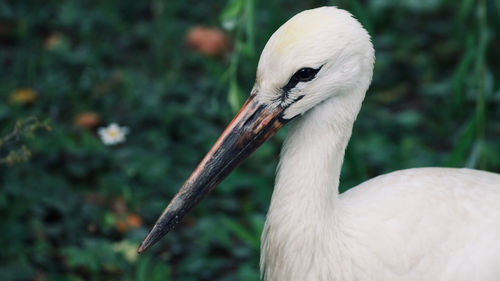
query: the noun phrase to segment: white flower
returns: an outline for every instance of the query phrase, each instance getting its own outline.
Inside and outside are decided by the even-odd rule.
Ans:
[[[115,123],[111,123],[106,127],[102,127],[98,129],[98,133],[102,141],[107,145],[114,145],[125,141],[125,137],[128,132],[129,131],[127,127],[121,127],[117,124]]]

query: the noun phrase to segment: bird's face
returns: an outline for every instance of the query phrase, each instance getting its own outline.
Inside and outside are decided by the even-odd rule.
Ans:
[[[253,91],[261,102],[271,107],[278,107],[283,108],[283,119],[291,119],[306,112],[317,104],[332,97],[345,94],[350,94],[362,84],[370,83],[374,59],[374,51],[368,34],[362,27],[348,12],[331,7],[324,7],[316,9],[305,11],[295,16],[279,28],[270,38],[263,51],[258,65],[256,82]]]
[[[169,204],[139,248],[139,252],[144,251],[178,224],[179,220],[200,201],[242,161],[291,119],[305,113],[313,107],[323,101],[344,95],[352,95],[366,90],[371,79],[374,58],[369,36],[359,23],[348,12],[332,7],[325,7],[302,12],[288,21],[274,33],[264,48],[258,65],[256,83],[247,101],[176,195]],[[361,91],[352,91],[357,88],[365,89]],[[358,95],[359,104],[363,97]]]

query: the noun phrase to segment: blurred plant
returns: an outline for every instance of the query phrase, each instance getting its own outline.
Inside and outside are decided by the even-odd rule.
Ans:
[[[234,34],[234,50],[231,56],[229,68],[224,74],[222,80],[227,80],[229,86],[227,100],[235,113],[243,103],[244,96],[238,83],[238,70],[241,57],[255,57],[255,0],[229,0],[226,6],[219,16],[223,27]]]
[[[456,17],[456,24],[459,29],[461,34],[467,34],[466,38],[463,42],[465,52],[454,74],[454,96],[453,103],[454,109],[459,109],[464,106],[464,102],[467,98],[471,98],[475,100],[475,109],[469,121],[462,127],[461,134],[456,142],[455,147],[450,156],[447,165],[455,167],[465,166],[471,168],[478,167],[482,169],[486,169],[489,156],[487,152],[487,143],[485,143],[485,130],[487,118],[486,105],[487,99],[493,97],[493,88],[491,84],[491,71],[487,64],[487,58],[488,46],[491,40],[490,28],[487,21],[486,4],[485,0],[478,1],[477,5],[473,5],[472,1],[466,0],[462,0],[460,4],[459,12]],[[467,20],[471,20],[475,23],[471,26],[467,25]],[[474,96],[464,96],[468,93]]]
[[[10,102],[14,104],[28,104],[32,103],[36,100],[38,95],[37,92],[32,89],[28,88],[23,88],[17,90],[13,92],[12,93],[10,97]]]
[[[15,164],[25,162],[29,160],[31,156],[31,152],[25,144],[24,145],[22,141],[23,137],[34,138],[36,133],[40,128],[50,132],[51,128],[49,124],[49,120],[40,121],[35,117],[29,117],[24,119],[18,120],[15,125],[13,131],[8,134],[0,139],[0,153],[3,150],[8,150],[4,153],[7,155],[0,158],[0,164],[14,165]]]
[[[122,241],[114,243],[113,244],[113,250],[117,253],[119,253],[123,255],[128,262],[134,263],[137,259],[138,254],[137,250],[137,246],[136,242],[134,242],[126,240],[122,240]]]

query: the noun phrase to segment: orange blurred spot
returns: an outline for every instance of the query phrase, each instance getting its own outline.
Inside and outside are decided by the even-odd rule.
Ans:
[[[222,55],[226,53],[230,50],[230,41],[226,34],[222,30],[218,28],[199,26],[195,26],[189,30],[186,39],[187,44],[194,49],[199,52],[205,55],[212,56]]]
[[[115,227],[118,232],[123,233],[127,231],[128,230],[128,226],[125,220],[121,219],[117,219],[115,223]]]
[[[19,104],[25,104],[32,103],[36,100],[38,95],[33,89],[28,88],[24,88],[16,90],[10,94],[10,100],[12,103]]]
[[[141,226],[142,226],[142,221],[141,217],[136,214],[128,214],[127,219],[127,221],[128,225],[132,228],[137,228]]]
[[[74,119],[74,125],[81,128],[88,129],[92,129],[99,125],[101,120],[99,115],[97,113],[93,112],[82,112],[77,115]]]
[[[125,217],[123,216],[116,215],[116,218],[115,227],[118,232],[123,233],[129,230],[137,228],[141,226],[142,226],[142,221],[141,217],[136,214],[129,213]]]
[[[44,44],[45,48],[49,50],[52,50],[58,47],[61,43],[63,38],[61,34],[57,32],[51,34],[45,39]]]

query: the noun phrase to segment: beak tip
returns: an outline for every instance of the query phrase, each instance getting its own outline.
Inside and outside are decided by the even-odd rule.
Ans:
[[[166,226],[162,223],[165,219],[163,215],[162,215],[158,221],[153,227],[151,230],[143,240],[140,245],[137,251],[140,254],[147,250],[157,242],[169,232],[173,227],[171,225],[170,227]]]
[[[138,254],[143,254],[141,253],[145,250],[144,249],[143,250],[141,246],[140,245],[137,251]]]
[[[137,251],[138,254],[142,254],[147,248],[148,247],[142,247],[144,246],[144,242],[143,244],[142,242]]]
[[[160,238],[164,236],[162,235],[158,237],[158,232],[156,226],[156,224],[153,228],[147,235],[143,240],[140,245],[138,249],[138,253],[140,254],[142,253],[148,249],[160,239]]]
[[[149,238],[149,234],[141,243],[137,251],[139,255],[140,254],[141,254],[148,249],[151,245],[152,244],[148,243]]]

